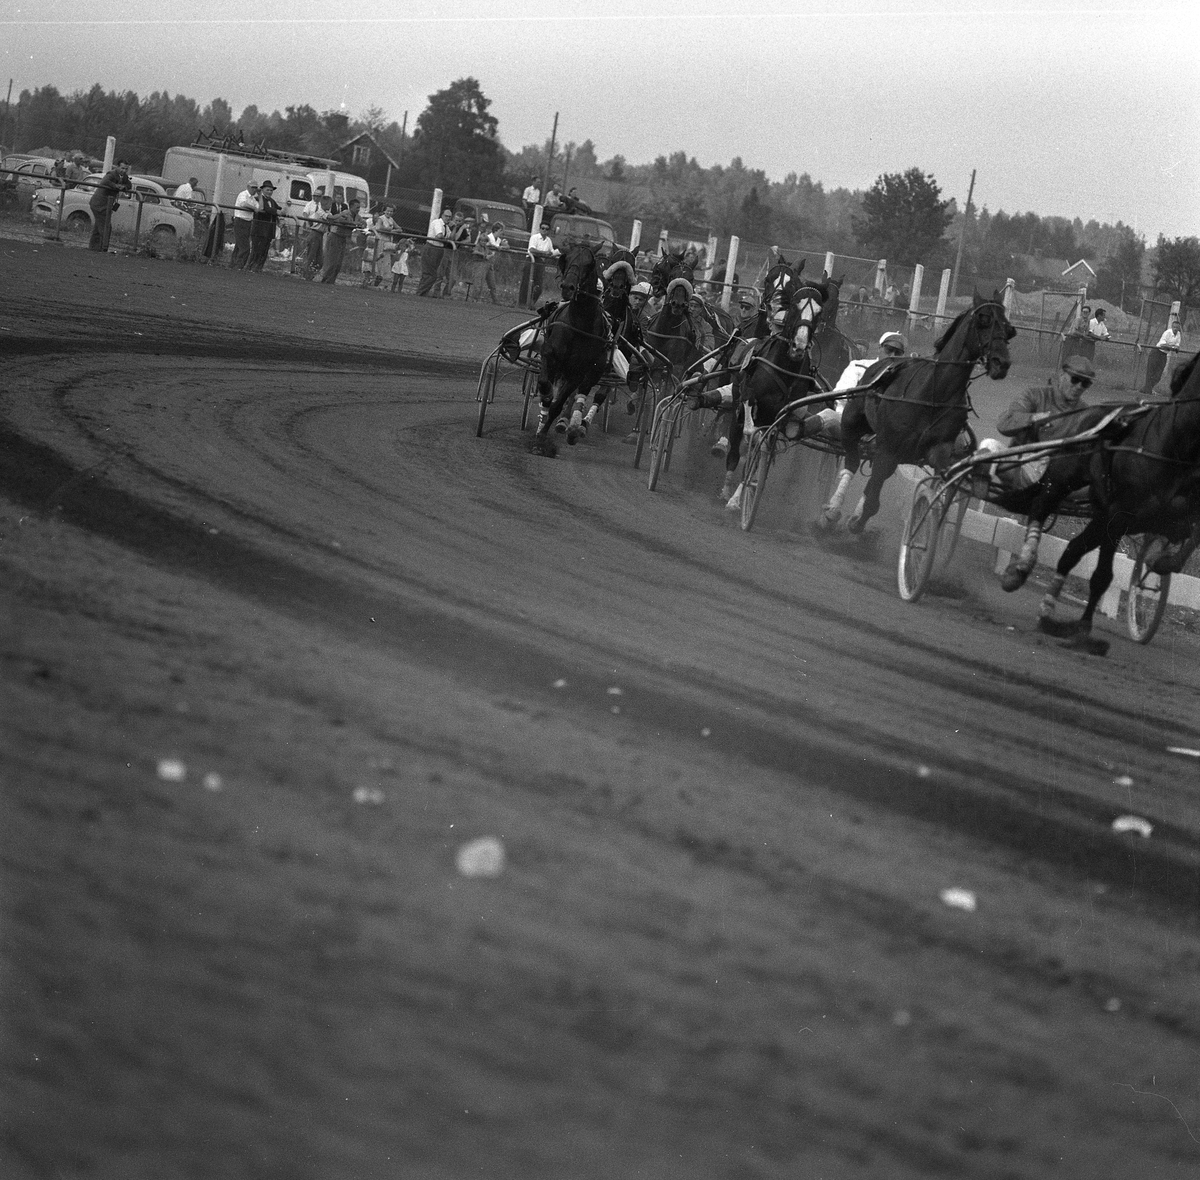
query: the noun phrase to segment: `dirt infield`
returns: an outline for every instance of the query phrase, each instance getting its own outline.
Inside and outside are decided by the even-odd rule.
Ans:
[[[1145,649],[1120,638],[1103,662],[1063,650],[1033,630],[1035,593],[1004,596],[972,555],[917,607],[898,601],[887,525],[867,546],[813,541],[779,482],[755,532],[744,535],[711,493],[720,479],[694,444],[651,495],[616,427],[549,461],[528,454],[509,384],[475,438],[477,366],[520,313],[8,241],[0,243],[0,512],[4,1063],[0,1176],[115,1179],[580,1179],[1193,1177],[1200,1166],[1200,1027],[1194,993],[1200,958],[1200,760],[1168,748],[1200,749],[1200,642],[1170,625]],[[463,876],[455,854],[483,835],[502,840],[507,859],[498,877]],[[1126,812],[1152,821],[1150,838],[1111,829]],[[974,894],[973,911],[941,900],[952,887]]]

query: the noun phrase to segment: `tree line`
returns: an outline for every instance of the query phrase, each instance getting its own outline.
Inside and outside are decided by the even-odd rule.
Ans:
[[[353,136],[368,130],[397,163],[395,185],[518,202],[531,177],[548,176],[565,187],[584,182],[604,197],[601,210],[615,219],[635,215],[685,234],[739,235],[745,241],[827,250],[936,269],[952,264],[965,219],[963,273],[1014,278],[1021,290],[1043,285],[1047,277],[1031,259],[1088,260],[1097,274],[1096,295],[1135,311],[1147,269],[1153,286],[1188,303],[1200,300],[1200,239],[1158,239],[1147,264],[1147,245],[1130,227],[1035,214],[961,210],[954,199],[944,199],[936,179],[917,168],[879,176],[867,191],[825,187],[806,173],[791,172],[778,182],[739,159],[706,168],[682,150],[636,165],[617,155],[601,161],[591,139],[559,145],[548,169],[549,141],[509,151],[500,140],[498,123],[476,78],[461,78],[432,95],[410,131],[373,106],[353,119],[348,113],[301,104],[266,113],[251,104],[238,114],[220,97],[203,106],[183,95],[105,91],[98,84],[66,96],[50,85],[22,92],[0,127],[0,137],[16,148],[48,146],[102,156],[106,137],[113,134],[136,165],[156,173],[168,147],[191,143],[200,130],[240,136],[245,144],[328,157]]]

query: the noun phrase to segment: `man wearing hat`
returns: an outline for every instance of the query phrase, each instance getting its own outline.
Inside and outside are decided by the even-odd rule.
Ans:
[[[280,211],[280,207],[273,199],[274,185],[269,179],[260,184],[258,204],[251,223],[251,239],[249,260],[247,266],[248,270],[261,272],[267,259],[268,253],[275,236]]]
[[[236,198],[232,221],[234,236],[233,252],[229,265],[231,269],[244,269],[249,261],[251,232],[255,213],[258,209],[258,195],[259,189],[257,183],[251,182]]]
[[[107,252],[110,240],[112,215],[117,206],[120,195],[132,191],[128,161],[120,160],[100,180],[89,201],[93,217],[93,228],[89,243],[89,249],[100,252]]]
[[[1074,354],[1065,361],[1059,374],[1045,385],[1028,387],[1006,410],[997,423],[997,430],[1010,438],[1008,443],[986,437],[979,445],[979,452],[994,452],[1029,443],[1068,436],[1078,432],[1074,412],[1085,407],[1082,396],[1095,379],[1095,371],[1087,358]],[[1011,460],[997,462],[991,469],[991,477],[1014,492],[1030,487],[1041,479],[1049,466],[1049,456],[1043,454],[1020,463]]]

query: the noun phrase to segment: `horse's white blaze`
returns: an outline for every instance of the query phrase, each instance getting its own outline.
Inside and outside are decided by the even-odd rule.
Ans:
[[[800,351],[808,347],[812,326],[819,313],[821,305],[816,299],[810,297],[802,300],[800,304],[800,322],[793,339],[793,347],[794,351]]]

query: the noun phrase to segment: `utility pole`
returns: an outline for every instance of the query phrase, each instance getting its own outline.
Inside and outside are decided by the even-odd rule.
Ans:
[[[564,174],[562,182],[562,189],[564,193],[568,190],[568,182],[571,152],[571,147],[568,146],[565,153]]]
[[[13,85],[13,79],[10,78],[5,106],[5,112],[3,125],[0,125],[0,134],[5,134],[7,132],[11,109],[11,93]]]
[[[971,214],[971,207],[973,191],[976,175],[976,170],[972,169],[968,198],[960,231],[956,259],[951,286],[951,298],[956,298],[958,282],[967,225]]]
[[[542,187],[542,199],[544,201],[549,188],[552,163],[556,141],[557,125],[559,117],[559,112],[556,112],[554,118],[549,152],[547,157]]]

